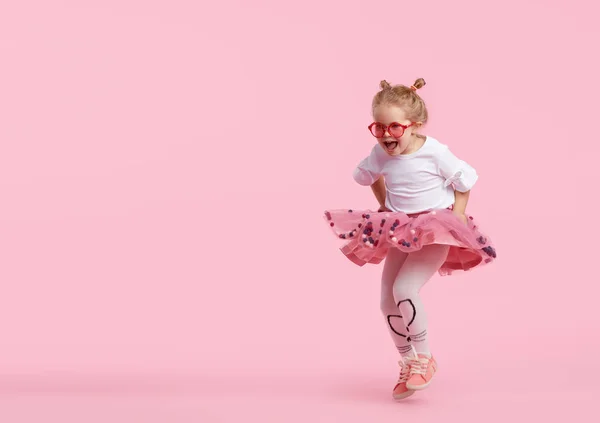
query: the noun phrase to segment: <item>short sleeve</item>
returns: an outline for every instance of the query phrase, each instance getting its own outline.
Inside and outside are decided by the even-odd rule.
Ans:
[[[372,150],[369,156],[363,159],[357,166],[353,172],[353,177],[356,182],[361,185],[366,186],[371,185],[378,180],[381,175],[381,170],[377,156],[376,145]]]
[[[472,166],[456,157],[446,145],[444,147],[437,157],[438,170],[440,174],[445,180],[444,186],[453,185],[456,191],[462,192],[466,192],[472,189],[478,179],[477,171]]]

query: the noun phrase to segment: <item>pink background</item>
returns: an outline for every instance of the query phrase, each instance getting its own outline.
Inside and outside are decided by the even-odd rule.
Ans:
[[[592,1],[308,1],[7,1],[0,3],[0,187],[2,198],[0,213],[0,420],[8,422],[234,422],[348,422],[447,421],[490,422],[527,419],[597,421],[599,331],[597,254],[598,135],[598,6]],[[476,167],[481,177],[468,207],[494,239],[500,258],[490,267],[448,278],[435,277],[423,291],[429,316],[431,344],[441,369],[429,390],[398,405],[389,397],[397,375],[397,356],[379,310],[379,266],[357,267],[345,259],[321,217],[324,208],[375,208],[371,192],[351,180],[352,169],[374,143],[367,131],[371,100],[381,79],[408,85],[420,76],[428,82],[421,93],[429,105],[431,120],[424,132],[450,145],[455,153]]]

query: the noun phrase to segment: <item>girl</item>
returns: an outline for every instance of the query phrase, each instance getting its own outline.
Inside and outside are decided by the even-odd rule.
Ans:
[[[489,263],[496,258],[496,252],[488,237],[480,231],[472,217],[465,213],[471,189],[479,178],[474,168],[454,155],[447,146],[432,137],[419,134],[418,129],[427,122],[428,114],[425,103],[416,91],[425,85],[424,79],[419,79],[411,86],[391,85],[386,81],[381,82],[381,89],[375,96],[372,103],[373,122],[367,127],[377,141],[369,156],[363,159],[354,170],[353,177],[358,184],[371,187],[380,206],[377,212],[366,210],[326,210],[325,218],[336,235],[345,241],[341,250],[346,257],[359,266],[369,263],[377,264],[385,259],[381,281],[381,308],[389,331],[400,354],[400,377],[393,390],[393,398],[398,399],[405,398],[429,385],[437,369],[437,364],[430,351],[427,332],[427,319],[419,294],[420,289],[436,272],[448,276],[453,270],[466,270]]]

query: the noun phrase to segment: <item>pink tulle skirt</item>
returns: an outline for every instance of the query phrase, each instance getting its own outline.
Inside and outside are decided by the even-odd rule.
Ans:
[[[439,270],[439,275],[449,275],[456,270],[466,271],[478,266],[490,263],[496,259],[496,252],[489,237],[482,233],[472,216],[468,216],[467,225],[462,221],[448,208],[414,215],[410,215],[400,212],[375,212],[368,210],[347,210],[326,210],[324,217],[330,227],[338,238],[344,240],[343,245],[340,249],[345,256],[355,264],[362,266],[368,263],[378,264],[385,258],[390,248],[395,248],[408,253],[419,250],[424,246],[432,244],[444,244],[450,246],[448,257]]]

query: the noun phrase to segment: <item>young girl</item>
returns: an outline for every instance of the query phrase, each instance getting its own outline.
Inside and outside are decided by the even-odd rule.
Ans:
[[[369,210],[326,210],[325,219],[338,237],[345,240],[341,250],[346,257],[359,266],[369,263],[378,264],[385,258],[381,281],[381,308],[389,331],[400,354],[400,377],[393,390],[393,398],[398,399],[405,398],[429,385],[437,369],[437,364],[430,351],[427,330],[427,318],[418,292],[436,272],[448,276],[453,270],[466,270],[492,262],[496,257],[496,252],[488,237],[480,231],[472,217],[465,213],[470,191],[479,177],[473,167],[456,157],[447,146],[432,137],[419,134],[418,129],[427,122],[428,116],[426,105],[416,91],[425,85],[424,79],[418,79],[412,86],[392,85],[385,81],[381,81],[381,89],[375,96],[372,103],[373,122],[367,127],[377,141],[370,154],[359,163],[353,174],[355,181],[361,185],[370,186],[380,206],[377,212]]]

